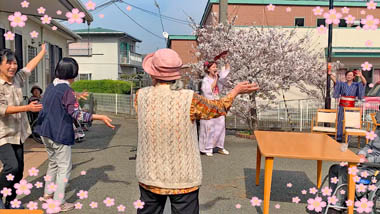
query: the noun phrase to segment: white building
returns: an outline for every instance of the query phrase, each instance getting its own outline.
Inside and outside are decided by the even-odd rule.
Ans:
[[[47,43],[47,53],[36,69],[32,71],[32,75],[26,83],[23,92],[25,96],[30,96],[30,88],[35,85],[39,85],[44,90],[50,82],[55,78],[54,70],[56,65],[62,57],[68,56],[68,43],[75,42],[81,39],[79,35],[73,32],[53,19],[66,20],[65,13],[70,11],[74,8],[78,8],[86,14],[85,20],[89,23],[94,20],[79,0],[51,0],[47,1],[41,0],[33,0],[28,8],[21,8],[19,1],[10,3],[8,0],[0,0],[0,49],[6,48],[14,50],[19,60],[19,68],[25,66],[40,50],[40,43]],[[21,28],[20,27],[12,28],[8,20],[8,16],[12,14],[17,11],[28,16],[25,27]],[[42,6],[46,9],[46,14],[53,18],[51,24],[42,24],[40,19],[41,15],[37,13],[37,8]],[[15,32],[15,39],[11,41],[5,41],[3,34],[9,31]],[[38,38],[31,38],[30,34],[33,30],[39,33]],[[56,11],[61,10],[63,15],[57,15]],[[51,28],[56,25],[57,31]]]
[[[80,67],[79,71],[81,80],[96,80],[107,79],[118,80],[142,72],[142,66],[143,55],[136,53],[136,43],[142,41],[131,36],[124,32],[101,28],[93,28],[89,29],[75,30],[75,32],[83,38],[80,42],[69,44],[69,55],[77,60]]]

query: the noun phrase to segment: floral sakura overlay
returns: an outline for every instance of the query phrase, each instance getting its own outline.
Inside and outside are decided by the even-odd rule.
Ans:
[[[95,10],[96,6],[96,3],[90,0],[84,5],[86,6],[87,10]]]
[[[143,209],[143,208],[145,204],[146,203],[140,200],[138,200],[133,203],[133,204],[136,210],[137,209]]]
[[[41,17],[42,24],[50,24],[52,19],[52,18],[47,15],[43,15],[45,16]]]
[[[349,8],[345,7],[344,6],[341,10],[342,13],[344,14],[348,14],[350,10]]]
[[[369,47],[373,46],[373,41],[371,40],[367,40],[365,43],[366,48],[367,47]]]
[[[61,15],[62,13],[62,11],[61,10],[57,10],[56,13],[57,15]]]
[[[366,132],[366,139],[370,140],[374,140],[377,136],[377,134],[373,131],[369,131],[371,132]],[[361,66],[365,67],[366,66],[370,68],[373,66],[367,62],[366,62]],[[366,63],[369,65],[364,65]]]
[[[126,7],[127,11],[131,11],[132,7],[129,5]]]
[[[31,190],[33,187],[34,186],[30,183],[29,183],[24,179],[22,180],[18,183],[17,182],[14,186],[16,190],[16,194],[19,195],[26,194],[24,195],[29,195],[31,192],[30,188]]]
[[[261,201],[260,199],[256,197],[252,197],[252,199],[250,201],[251,205],[255,207],[256,206],[261,206],[262,199]]]
[[[338,198],[337,200],[336,196],[331,196],[333,197],[328,197],[328,203],[334,205],[338,202]]]
[[[347,24],[354,24],[355,20],[355,17],[350,14],[351,15],[349,15],[344,18]]]
[[[274,11],[275,9],[275,5],[271,4],[267,5],[268,12],[269,11]]]
[[[299,197],[297,196],[292,198],[292,203],[296,203],[297,204],[301,201]]]
[[[332,192],[332,189],[328,187],[326,187],[322,189],[322,195],[325,196],[330,196]]]
[[[336,184],[340,181],[339,180],[337,177],[334,177],[330,179],[331,183]]]
[[[42,188],[43,187],[43,183],[41,182],[37,182],[33,185],[37,188]]]
[[[48,199],[47,201],[46,199],[46,202],[42,204],[42,208],[46,210],[47,213],[59,213],[61,209],[60,206],[60,202],[52,199]]]
[[[322,208],[326,207],[326,202],[321,200],[323,199],[321,197],[317,197],[313,199],[313,198],[308,199],[308,204],[307,209],[310,211],[321,212],[322,210]]]
[[[96,202],[91,202],[89,206],[93,209],[98,207],[98,203]]]
[[[276,209],[280,209],[280,204],[276,204],[275,207]]]
[[[310,188],[309,191],[310,194],[315,194],[319,191],[314,187],[312,188]]]
[[[11,196],[12,194],[12,189],[4,187],[0,192],[4,197]]]
[[[361,24],[365,25],[363,27],[364,30],[376,30],[380,21],[372,15],[367,15],[366,18],[361,20]]]
[[[30,32],[31,39],[32,38],[38,38],[39,33],[35,31],[34,31]],[[36,171],[31,172],[30,170],[31,170],[30,168],[29,172],[29,176],[37,176],[38,174],[38,170]]]
[[[124,212],[126,208],[125,206],[121,204],[121,206],[120,204],[117,208],[119,213],[120,212]]]
[[[30,210],[37,210],[38,208],[38,203],[33,201],[31,201],[27,204],[27,208]]]
[[[104,18],[104,14],[99,14],[99,18]]]
[[[293,187],[292,186],[292,183],[288,183],[287,186],[289,188]]]
[[[103,202],[107,207],[110,207],[115,205],[115,200],[112,198],[107,197]]]
[[[87,199],[88,197],[88,191],[80,190],[77,194],[77,196],[81,199]]]
[[[52,193],[56,191],[57,189],[57,185],[56,184],[52,182],[53,183],[49,183],[47,186],[49,192]]]
[[[317,32],[320,34],[326,34],[327,32],[327,27],[323,26],[325,25],[319,25],[321,26],[317,27]]]
[[[334,24],[336,25],[340,23],[340,19],[342,16],[342,14],[338,12],[334,9],[332,9],[328,11],[329,12],[324,13],[324,17],[326,20],[326,24]]]
[[[86,175],[86,171],[81,171],[80,174],[82,175]]]
[[[21,201],[17,200],[19,199],[15,199],[9,203],[11,204],[11,207],[15,209],[20,208],[21,204]]]
[[[22,8],[28,8],[30,3],[29,2],[25,0],[26,1],[24,1],[20,3]]]
[[[44,7],[41,7],[37,9],[37,12],[40,14],[45,14],[46,10]]]
[[[84,19],[85,15],[84,13],[79,11],[79,9],[75,8],[70,12],[68,12],[67,11],[66,16],[68,19],[68,21],[70,24],[77,23],[79,24],[83,22],[83,17]]]
[[[84,205],[79,202],[78,202],[76,203],[75,203],[74,207],[75,205],[75,209],[82,209],[83,206]]]
[[[235,207],[237,209],[241,209],[241,204],[236,204]]]
[[[8,16],[8,20],[11,22],[11,26],[14,27],[24,27],[27,20],[28,19],[26,15],[24,15],[20,12],[14,12],[14,14]]]
[[[292,10],[292,8],[291,7],[287,7],[286,10],[286,12],[291,12]]]
[[[366,3],[368,11],[369,10],[375,10],[377,5],[377,3],[372,0],[371,1]]]
[[[324,10],[319,6],[318,6],[314,8],[313,11],[314,15],[317,16],[322,15]]]
[[[373,203],[372,201],[368,201],[367,199],[363,197],[360,201],[356,201],[355,203],[356,211],[359,213],[370,213],[372,211]]]

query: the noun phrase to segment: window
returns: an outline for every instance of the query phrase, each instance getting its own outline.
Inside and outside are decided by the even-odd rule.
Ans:
[[[317,25],[318,27],[322,25],[325,26],[326,26],[326,24],[325,19],[317,19]]]
[[[72,56],[91,56],[92,54],[92,44],[87,42],[79,42],[77,43],[73,43],[69,44],[69,55]]]
[[[18,34],[16,34],[15,37],[15,54],[17,58],[17,62],[19,70],[20,69],[22,69],[24,65],[23,60],[23,51],[22,40],[22,36]]]
[[[341,27],[347,27],[347,23],[346,23],[345,19],[340,19],[340,22],[338,26]]]
[[[38,82],[38,66],[31,72],[31,76],[29,78],[29,84],[34,84]],[[30,46],[28,46],[28,61],[31,61],[37,54],[37,48]]]
[[[304,18],[296,18],[295,21],[295,26],[300,26],[300,27],[304,26]]]
[[[83,73],[85,74],[80,74],[79,77],[80,80],[91,80],[92,78],[92,74],[90,73]]]
[[[0,36],[1,34],[0,39],[0,50],[3,49],[5,49],[5,40],[4,36],[1,36],[5,34],[5,30],[0,28]]]

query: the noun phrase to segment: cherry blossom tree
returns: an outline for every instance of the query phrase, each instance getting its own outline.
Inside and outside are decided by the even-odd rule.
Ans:
[[[231,66],[231,71],[227,78],[226,91],[229,91],[237,82],[246,81],[257,82],[260,86],[260,90],[252,94],[241,96],[234,102],[234,107],[230,110],[245,121],[246,121],[252,131],[257,128],[257,110],[264,110],[267,106],[256,105],[258,100],[266,101],[269,103],[279,96],[282,90],[286,91],[292,86],[299,84],[317,84],[305,79],[309,78],[311,73],[316,73],[326,69],[326,64],[323,54],[315,50],[310,33],[297,33],[297,29],[253,27],[238,28],[233,26],[233,24],[215,24],[210,26],[198,27],[194,27],[194,33],[197,37],[197,46],[194,47],[196,56],[201,60],[191,65],[191,72],[197,76],[204,73],[203,68],[203,63],[207,60],[212,60],[215,56],[224,51],[230,51],[226,58],[221,60],[222,64],[228,61]],[[327,75],[320,75],[325,78]]]

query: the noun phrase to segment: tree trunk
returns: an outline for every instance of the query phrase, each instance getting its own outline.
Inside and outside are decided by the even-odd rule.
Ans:
[[[250,112],[250,126],[252,134],[253,134],[255,130],[257,130],[258,125],[257,110],[256,97],[256,93],[255,93],[251,95],[250,96],[251,103]]]

